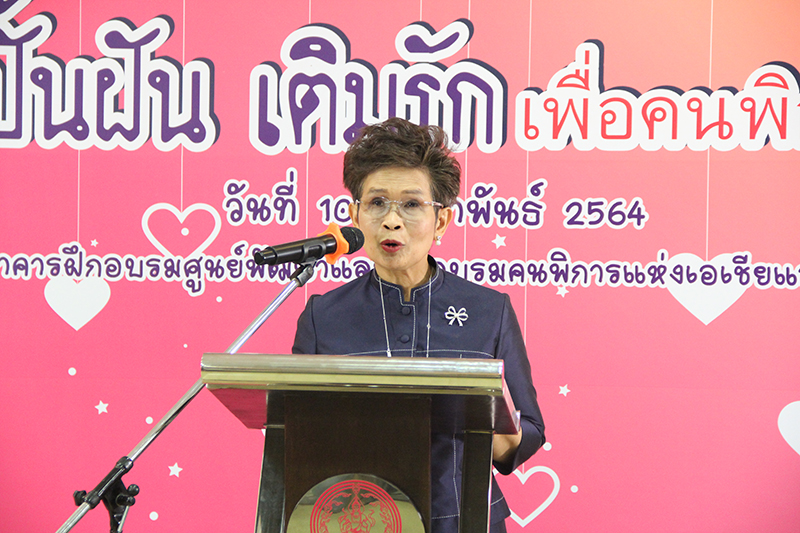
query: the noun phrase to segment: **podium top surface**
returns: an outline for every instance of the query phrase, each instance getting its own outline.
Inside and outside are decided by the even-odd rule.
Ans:
[[[266,418],[266,391],[329,393],[368,393],[432,396],[437,404],[448,405],[447,411],[460,410],[470,413],[484,412],[482,419],[498,432],[516,432],[518,422],[511,397],[503,378],[503,361],[491,359],[468,359],[346,356],[330,355],[230,354],[203,354],[201,366],[201,378],[206,387],[248,427],[262,428]],[[460,407],[452,407],[456,402]]]
[[[398,358],[314,355],[242,354],[204,354],[201,365],[201,378],[208,388],[228,387],[273,390],[295,390],[341,392],[401,392],[406,389],[416,394],[434,394],[503,395],[503,362],[498,360],[396,357]]]

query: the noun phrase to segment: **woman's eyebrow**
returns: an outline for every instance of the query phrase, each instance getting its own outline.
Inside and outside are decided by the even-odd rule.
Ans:
[[[377,193],[384,194],[388,194],[388,189],[384,188],[371,188],[366,191],[366,193],[371,194]],[[423,194],[423,189],[418,188],[414,189],[409,189],[401,191],[401,194]]]

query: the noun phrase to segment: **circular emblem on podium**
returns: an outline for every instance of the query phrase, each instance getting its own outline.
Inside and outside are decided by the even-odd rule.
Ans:
[[[407,496],[396,486],[376,476],[365,474],[346,474],[329,478],[316,485],[301,498],[290,517],[287,526],[287,533],[425,533],[421,517],[416,508]]]

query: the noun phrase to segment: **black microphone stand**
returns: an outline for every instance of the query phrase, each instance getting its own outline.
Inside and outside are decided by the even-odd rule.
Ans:
[[[134,462],[205,386],[200,378],[133,449],[129,454],[121,458],[103,480],[91,492],[77,491],[72,495],[78,508],[55,533],[67,533],[92,509],[102,501],[110,514],[111,533],[121,533],[130,507],[135,503],[135,497],[139,491],[139,487],[133,484],[126,487],[122,478],[133,466]],[[303,286],[312,276],[317,259],[313,258],[297,264],[297,268],[290,278],[290,282],[272,302],[231,345],[225,353],[235,354],[241,347],[261,326],[288,297],[296,289]]]

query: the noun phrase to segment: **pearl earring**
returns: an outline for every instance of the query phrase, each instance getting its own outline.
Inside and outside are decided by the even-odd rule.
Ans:
[[[442,244],[441,241],[442,237],[438,235],[435,237],[436,243],[436,245],[439,246]]]

